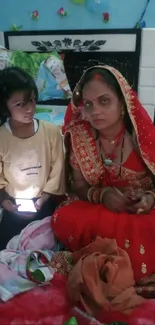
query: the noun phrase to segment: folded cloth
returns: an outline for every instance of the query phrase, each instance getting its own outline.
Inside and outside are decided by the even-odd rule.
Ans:
[[[35,287],[39,284],[47,283],[53,278],[55,271],[49,264],[51,260],[53,253],[56,249],[57,245],[55,238],[50,226],[50,222],[51,217],[47,217],[40,221],[35,221],[31,223],[25,228],[21,231],[20,235],[13,237],[8,244],[6,249],[0,252],[0,298],[2,301],[6,301],[18,294],[29,290]]]
[[[55,248],[56,243],[55,241],[55,237],[50,225],[51,219],[51,217],[47,217],[42,220],[35,221],[31,222],[28,226],[23,229],[20,234],[12,238],[7,245],[7,250],[13,249],[14,250],[21,250],[19,251],[25,250],[23,251],[30,249],[51,249]]]
[[[107,311],[120,311],[127,314],[131,312],[133,308],[141,304],[145,301],[142,297],[138,296],[134,287],[135,283],[134,276],[130,260],[128,254],[117,246],[115,239],[103,239],[98,237],[94,242],[77,252],[73,253],[72,257],[77,263],[69,274],[68,281],[68,290],[69,296],[72,302],[76,303],[80,302],[84,308],[90,315],[95,316],[104,310]]]

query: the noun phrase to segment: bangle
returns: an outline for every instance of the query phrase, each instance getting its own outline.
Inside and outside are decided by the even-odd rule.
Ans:
[[[87,197],[89,202],[97,204],[98,203],[100,203],[100,196],[102,189],[100,188],[92,187],[88,190],[87,195]]]
[[[89,202],[91,203],[95,203],[95,204],[99,203],[103,203],[103,200],[104,196],[109,189],[109,187],[102,188],[90,187],[87,193],[87,197]]]
[[[101,188],[97,188],[93,190],[95,191],[92,192],[92,197],[91,198],[93,203],[96,203],[94,204],[100,203],[100,196],[102,189]]]
[[[92,192],[97,188],[93,187],[90,187],[87,193],[87,198],[90,203],[92,203]]]
[[[107,188],[103,188],[100,194],[100,203],[103,203],[104,197],[104,196],[107,192],[109,189],[109,187],[105,187]]]
[[[153,196],[154,200],[154,204],[152,208],[153,210],[155,207],[155,195],[154,191],[150,191],[152,190],[148,191],[150,190],[147,191],[143,194],[151,194]]]

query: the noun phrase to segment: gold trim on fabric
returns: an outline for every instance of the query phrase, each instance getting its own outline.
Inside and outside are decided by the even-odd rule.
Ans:
[[[128,248],[130,247],[130,242],[127,238],[125,241],[125,248],[129,249]]]
[[[147,267],[145,263],[142,263],[141,268],[141,272],[144,274],[148,273],[147,272]]]
[[[91,130],[87,130],[87,129],[83,123],[80,123],[80,124],[73,127],[68,132],[70,133],[72,145],[72,148],[82,173],[87,182],[91,185],[97,185],[100,181],[100,177],[102,177],[104,172],[104,168],[100,159],[98,156],[97,148],[96,147],[94,138],[92,133]]]
[[[143,245],[141,243],[140,248],[140,254],[144,255],[145,253],[145,249]]]
[[[80,169],[85,179],[90,186],[100,185],[104,175],[105,171],[107,171],[113,184],[113,186],[117,187],[117,183],[121,181],[128,182],[128,187],[126,187],[126,194],[132,198],[136,198],[138,193],[141,194],[145,191],[153,188],[153,183],[151,178],[148,174],[146,170],[138,172],[129,169],[122,165],[121,174],[121,179],[118,177],[120,166],[116,164],[114,164],[110,167],[103,165],[102,161],[98,153],[98,148],[94,138],[93,132],[88,128],[84,122],[71,128],[68,132],[71,135],[72,151],[74,154],[74,165]],[[141,190],[141,193],[138,192]]]

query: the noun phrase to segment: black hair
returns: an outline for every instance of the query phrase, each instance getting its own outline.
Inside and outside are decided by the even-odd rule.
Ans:
[[[109,70],[95,67],[87,71],[84,75],[82,79],[80,85],[79,94],[80,100],[82,97],[82,92],[85,85],[94,79],[96,75],[99,75],[105,84],[111,88],[116,94],[121,102],[123,103],[124,107],[124,117],[125,125],[127,130],[131,135],[133,127],[129,116],[123,94],[121,90],[120,86],[115,77]],[[75,106],[76,104],[76,93],[75,95]]]
[[[31,76],[26,72],[24,70],[17,67],[9,67],[2,70],[0,72],[0,123],[1,125],[5,123],[7,119],[10,115],[10,113],[8,109],[7,102],[15,92],[20,92],[24,93],[24,99],[27,103],[29,101],[32,95],[33,92],[36,99],[37,101],[38,97],[38,91],[35,83]]]

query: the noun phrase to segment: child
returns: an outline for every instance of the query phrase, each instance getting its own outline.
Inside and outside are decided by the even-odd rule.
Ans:
[[[32,221],[41,219],[53,213],[56,207],[55,196],[61,195],[65,194],[64,164],[64,157],[63,146],[60,132],[57,126],[41,121],[34,119],[34,116],[38,94],[37,88],[32,78],[24,71],[15,67],[11,67],[0,71],[0,117],[1,121],[0,134],[0,204],[3,209],[2,220],[0,224],[0,250],[4,249],[9,240],[14,236],[20,233],[20,231]],[[16,199],[33,199],[37,212],[35,213],[19,213],[19,208],[16,204]]]

